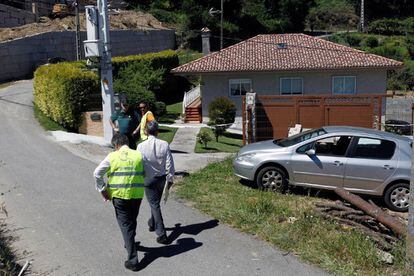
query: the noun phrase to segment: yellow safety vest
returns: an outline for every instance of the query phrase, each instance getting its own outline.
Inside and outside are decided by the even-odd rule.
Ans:
[[[110,165],[109,169],[107,173],[108,177],[108,192],[111,200],[113,197],[123,199],[142,199],[144,195],[144,171],[142,154],[138,151],[129,148],[125,146],[116,151],[109,154]]]
[[[143,116],[141,119],[140,126],[140,136],[141,140],[145,140],[149,137],[145,134],[145,132],[147,121],[147,117],[150,113],[152,116],[152,112],[151,111],[147,111]]]

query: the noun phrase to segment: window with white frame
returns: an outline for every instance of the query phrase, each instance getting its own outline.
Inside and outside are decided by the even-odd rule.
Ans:
[[[240,96],[245,95],[248,91],[249,93],[252,87],[250,79],[230,79],[229,82],[229,92],[230,96]]]
[[[332,93],[335,94],[355,94],[356,92],[356,77],[354,76],[334,76],[332,79]]]
[[[303,94],[303,78],[297,77],[293,77],[295,78],[280,78],[280,94],[284,95],[288,95]]]

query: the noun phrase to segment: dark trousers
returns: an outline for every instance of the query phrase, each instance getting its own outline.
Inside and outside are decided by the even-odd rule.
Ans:
[[[161,199],[166,179],[164,175],[163,177],[158,177],[151,180],[150,183],[146,183],[145,194],[151,208],[151,217],[148,222],[149,227],[154,228],[157,235],[160,236],[164,235],[166,233],[163,221],[160,204]]]
[[[135,245],[135,239],[137,223],[137,218],[141,202],[141,199],[132,199],[128,200],[116,198],[113,198],[112,202],[115,209],[115,212],[118,223],[124,240],[124,244],[127,251],[128,255],[127,261],[129,261],[131,265],[138,265],[137,249]]]
[[[128,145],[130,149],[136,150],[137,146],[136,141],[138,140],[136,136],[135,138],[135,135],[129,133],[125,133],[126,136],[128,137],[129,145]]]

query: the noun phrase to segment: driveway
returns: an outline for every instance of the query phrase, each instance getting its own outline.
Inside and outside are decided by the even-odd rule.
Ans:
[[[0,90],[0,201],[4,201],[9,215],[6,222],[17,239],[13,245],[21,255],[21,262],[32,260],[32,275],[123,275],[134,274],[124,269],[123,264],[125,256],[120,233],[115,218],[113,208],[109,203],[104,203],[94,188],[92,173],[96,164],[73,154],[53,140],[48,134],[43,131],[33,117],[32,97],[32,81],[22,81]],[[149,209],[145,200],[141,208],[136,240],[140,242],[139,257],[145,267],[140,273],[147,275],[319,275],[325,273],[319,269],[301,262],[293,256],[286,254],[251,236],[240,233],[189,207],[177,200],[171,199],[164,208],[165,223],[175,241],[170,246],[162,246],[156,243],[154,234],[148,232],[146,225]]]

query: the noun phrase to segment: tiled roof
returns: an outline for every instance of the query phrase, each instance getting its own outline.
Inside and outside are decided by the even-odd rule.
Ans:
[[[360,68],[394,68],[402,66],[402,63],[397,61],[351,48],[314,37],[303,34],[274,34],[272,35],[259,35],[193,61],[173,69],[172,73],[190,73],[229,72],[264,71],[325,70]]]

